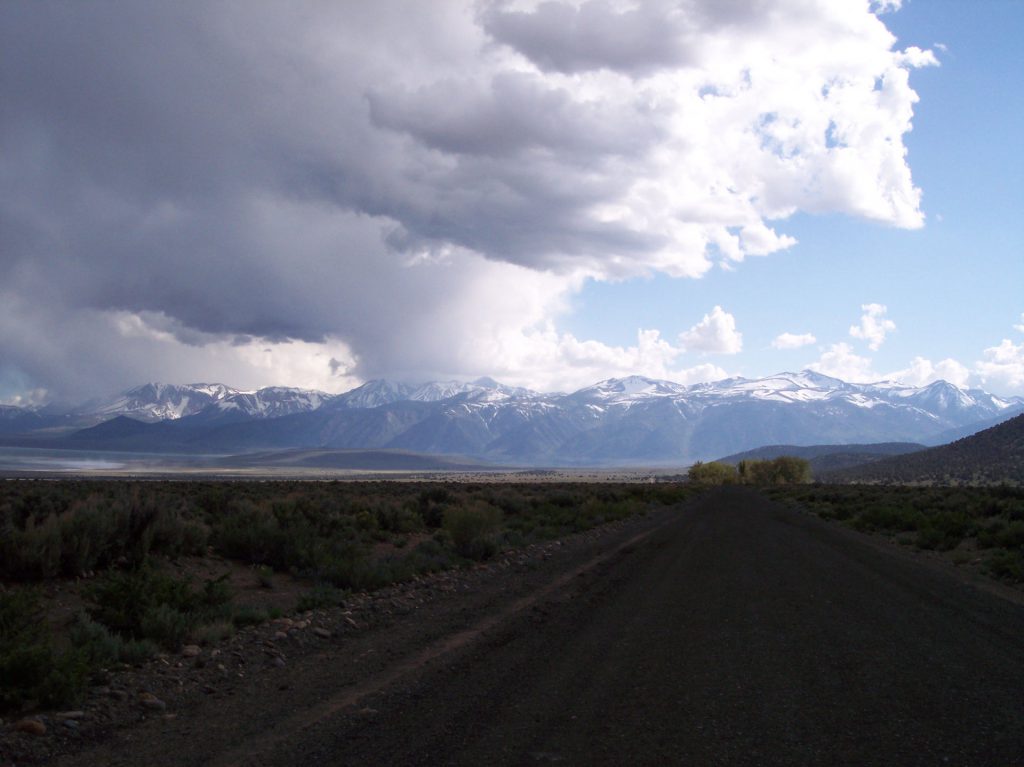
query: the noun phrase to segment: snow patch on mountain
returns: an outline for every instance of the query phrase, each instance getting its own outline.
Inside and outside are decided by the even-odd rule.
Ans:
[[[121,415],[144,421],[174,420],[201,412],[205,407],[239,392],[222,384],[201,383],[181,385],[158,383],[148,383],[120,393],[105,400],[93,401],[75,409],[74,414],[104,419]]]

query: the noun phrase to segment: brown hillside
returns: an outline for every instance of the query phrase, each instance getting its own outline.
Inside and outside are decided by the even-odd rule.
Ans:
[[[881,460],[854,468],[830,473],[824,477],[828,481],[849,482],[923,483],[946,484],[1024,484],[1024,415],[1019,415],[999,425],[949,444],[911,454]]]

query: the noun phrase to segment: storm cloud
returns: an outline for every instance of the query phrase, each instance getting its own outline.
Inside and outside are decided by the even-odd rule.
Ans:
[[[908,228],[923,221],[902,143],[916,98],[907,71],[935,61],[927,51],[902,50],[866,3],[757,2],[618,3],[590,0],[519,5],[464,3],[7,2],[0,11],[0,398],[58,398],[100,393],[151,379],[219,378],[232,385],[293,384],[339,390],[368,377],[503,376],[511,382],[544,387],[571,385],[596,372],[619,373],[617,366],[651,360],[648,373],[686,362],[667,342],[621,350],[558,333],[555,323],[584,279],[622,279],[655,272],[698,278],[719,261],[731,263],[790,247],[783,220],[797,211],[837,211]],[[680,326],[690,325],[710,307],[690,307]]]

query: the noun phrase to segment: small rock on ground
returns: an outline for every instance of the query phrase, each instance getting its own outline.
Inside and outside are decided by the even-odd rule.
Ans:
[[[144,692],[139,695],[139,702],[142,707],[154,710],[162,710],[166,709],[166,703],[151,693],[147,692]]]
[[[27,734],[40,736],[45,734],[47,730],[46,726],[42,721],[35,719],[23,719],[14,723],[13,729]]]

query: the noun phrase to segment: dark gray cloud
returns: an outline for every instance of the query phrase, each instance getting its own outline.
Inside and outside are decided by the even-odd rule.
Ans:
[[[494,39],[518,50],[542,69],[568,73],[599,69],[607,69],[642,75],[662,69],[692,64],[690,14],[684,4],[654,0],[623,9],[606,0],[588,0],[582,3],[543,2],[530,11],[491,6],[481,13],[484,26]]]

